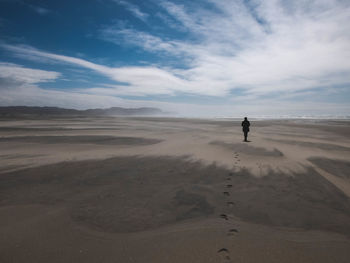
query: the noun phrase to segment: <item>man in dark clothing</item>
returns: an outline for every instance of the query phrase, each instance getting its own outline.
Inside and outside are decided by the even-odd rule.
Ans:
[[[242,123],[243,130],[244,136],[244,141],[247,142],[247,138],[249,130],[250,124],[250,123],[247,118],[248,117],[245,117],[243,122]]]

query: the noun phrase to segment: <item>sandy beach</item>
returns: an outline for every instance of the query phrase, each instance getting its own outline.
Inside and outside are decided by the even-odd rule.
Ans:
[[[249,142],[245,143],[240,125],[241,120],[161,118],[88,117],[26,120],[0,120],[0,262],[161,262],[216,262],[350,262],[350,122],[318,120],[251,120],[251,131],[248,138]]]

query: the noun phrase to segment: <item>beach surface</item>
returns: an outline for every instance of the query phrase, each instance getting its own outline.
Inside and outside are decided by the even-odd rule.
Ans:
[[[350,121],[304,120],[251,120],[251,131],[248,138],[249,142],[244,142],[239,120],[216,120],[169,118],[138,118],[106,117],[62,118],[54,119],[0,120],[0,262],[155,262],[207,263],[206,262],[348,262],[350,257]]]

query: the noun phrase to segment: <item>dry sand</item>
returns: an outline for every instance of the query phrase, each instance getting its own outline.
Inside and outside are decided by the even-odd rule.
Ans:
[[[297,120],[253,121],[248,143],[243,143],[240,121],[151,118],[102,118],[62,119],[51,120],[0,120],[0,262],[230,262],[350,262],[350,123],[345,121],[305,121]]]

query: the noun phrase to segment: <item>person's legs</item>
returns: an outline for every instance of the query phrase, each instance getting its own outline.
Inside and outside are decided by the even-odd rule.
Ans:
[[[244,134],[244,141],[247,141],[248,132],[245,131]]]

